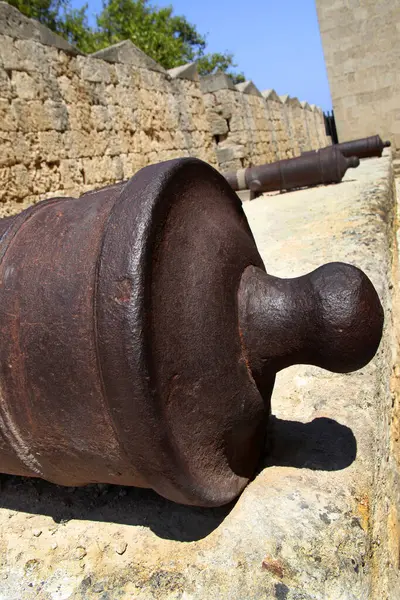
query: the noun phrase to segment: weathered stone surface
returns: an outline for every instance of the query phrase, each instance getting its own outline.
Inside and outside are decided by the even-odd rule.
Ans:
[[[0,2],[1,9],[8,17],[0,23],[0,168],[4,168],[0,216],[17,212],[28,202],[35,202],[45,197],[52,189],[58,193],[77,195],[93,184],[112,183],[122,172],[125,179],[147,164],[180,156],[196,156],[224,170],[235,169],[297,155],[301,149],[308,149],[306,140],[313,138],[313,147],[327,145],[320,113],[306,116],[302,108],[296,106],[296,117],[287,115],[286,109],[273,90],[263,97],[251,81],[235,87],[230,77],[223,73],[207,76],[199,81],[195,64],[184,65],[167,72],[129,41],[125,41],[88,56],[80,55],[52,38],[53,34],[38,24],[22,16],[12,7]],[[24,191],[25,167],[29,171],[34,184]],[[21,181],[13,184],[12,176],[21,172]],[[119,165],[103,157],[119,157]],[[101,170],[101,177],[93,174]]]
[[[129,40],[126,40],[116,44],[95,52],[90,55],[92,58],[96,58],[113,63],[122,63],[166,73],[165,69],[136,46]]]
[[[273,100],[271,101],[281,102],[280,98],[275,91],[276,90],[270,89],[268,89],[261,92],[262,96],[267,100]]]
[[[235,504],[218,509],[200,509],[175,505],[146,490],[94,484],[85,488],[63,488],[37,481],[5,476],[0,497],[0,600],[29,600],[34,596],[44,600],[87,600],[117,598],[145,600],[242,600],[246,599],[305,600],[396,600],[399,581],[398,560],[398,536],[399,444],[392,412],[392,393],[388,385],[391,370],[393,337],[390,294],[393,202],[389,158],[365,160],[342,184],[285,194],[270,194],[243,205],[268,271],[280,277],[298,276],[328,261],[339,260],[352,263],[364,269],[377,288],[386,314],[386,331],[379,351],[372,363],[358,373],[339,375],[308,366],[292,367],[279,373],[273,395],[270,440],[258,475]]]
[[[104,51],[108,61],[90,56],[77,56],[24,37],[25,31],[20,39],[0,34],[0,164],[2,185],[0,211],[1,216],[18,212],[28,204],[42,199],[52,192],[61,195],[78,195],[94,186],[101,185],[132,176],[137,170],[150,163],[186,155],[196,156],[216,166],[214,144],[198,79],[172,78],[160,67],[130,43],[122,43]],[[20,35],[18,28],[9,34]]]
[[[199,80],[199,76],[196,63],[191,63],[176,67],[168,70],[168,74],[173,78],[178,78],[187,79],[195,81]]]
[[[204,76],[200,78],[200,82],[201,90],[205,93],[211,93],[219,90],[228,89],[236,89],[230,77],[228,77],[224,72],[218,72],[215,74]]]
[[[15,8],[7,3],[0,1],[0,35],[6,35],[13,38],[34,40],[46,45],[55,47],[74,55],[82,54],[78,49],[72,46],[63,38],[59,36],[37,21],[26,17]]]
[[[237,90],[243,93],[249,94],[257,96],[261,96],[261,93],[252,81],[249,80],[244,82],[240,83],[235,86]]]
[[[219,136],[227,134],[230,130],[229,125],[229,119],[223,118],[223,116],[214,111],[209,111],[209,122],[211,131],[213,135],[217,135]]]
[[[219,163],[222,164],[237,158],[244,158],[245,154],[245,147],[238,145],[231,145],[233,146],[222,147],[218,147],[216,151],[217,153],[217,158]]]
[[[392,0],[367,1],[351,0],[316,0],[322,41],[339,138],[342,141],[361,138],[379,133],[383,139],[390,139],[395,152],[400,150],[400,79],[398,75],[398,66],[400,62],[399,24],[400,20],[400,3]]]

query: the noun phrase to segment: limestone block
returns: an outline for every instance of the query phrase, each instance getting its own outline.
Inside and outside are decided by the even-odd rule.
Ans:
[[[0,2],[0,34],[9,36],[13,38],[34,40],[42,44],[62,49],[64,51],[74,55],[81,54],[79,50],[70,45],[65,39],[59,36],[37,21],[26,17],[21,13],[17,9],[5,2]]]
[[[37,141],[34,145],[36,155],[41,157],[48,162],[52,162],[59,161],[66,157],[66,152],[64,140],[62,132],[54,131],[37,132]],[[26,136],[21,135],[22,140],[18,140],[20,146],[26,139]],[[27,149],[25,153],[29,161],[29,152]],[[31,142],[31,152],[34,150]]]
[[[138,121],[137,123],[138,116],[134,109],[133,109],[128,106],[123,107],[114,105],[116,106],[109,106],[108,111],[109,118],[112,124],[113,130],[117,132],[126,131],[136,132]],[[140,125],[144,128],[151,128],[153,116],[151,111],[143,111],[140,114]]]
[[[202,149],[205,147],[205,137],[204,133],[197,131],[193,131],[190,136],[191,140],[191,148],[195,148]]]
[[[236,145],[225,147],[217,147],[216,152],[218,163],[224,163],[236,159],[244,158],[246,154],[244,146]]]
[[[9,71],[22,68],[22,61],[19,53],[16,47],[12,38],[8,36],[0,35],[0,65],[5,69]]]
[[[32,75],[22,71],[13,71],[11,80],[14,93],[17,98],[24,100],[32,100],[39,99],[43,100],[48,98],[45,87],[45,82]]]
[[[247,125],[244,115],[239,112],[235,112],[232,116],[230,120],[230,129],[232,132],[239,131],[246,131]]]
[[[32,173],[27,169],[25,165],[18,164],[10,167],[0,168],[0,201],[9,200],[19,201],[29,195],[32,189]]]
[[[183,79],[188,79],[194,81],[199,81],[199,76],[196,63],[192,62],[184,65],[173,68],[168,70],[168,74],[169,74],[171,78],[176,79],[174,78]]]
[[[107,84],[112,83],[112,76],[111,74],[113,70],[112,67],[105,62],[101,60],[94,60],[89,57],[79,57],[77,60],[77,64],[80,69],[81,77],[83,80],[95,83],[100,83]]]
[[[92,121],[91,106],[86,103],[80,103],[78,104],[73,104],[68,106],[68,110],[69,128],[72,130],[82,130],[87,132],[91,132],[94,129]]]
[[[61,183],[61,175],[57,164],[51,163],[47,163],[43,160],[36,168],[33,174],[30,192],[35,196],[41,196],[59,188]]]
[[[218,169],[220,172],[235,171],[243,167],[242,163],[241,163],[240,159],[233,159],[233,160],[222,163],[218,163]]]
[[[230,89],[235,90],[235,87],[230,77],[225,74],[226,73],[218,72],[217,73],[210,75],[205,76],[200,78],[200,86],[203,93],[211,93],[223,89]]]
[[[14,113],[10,104],[8,100],[4,100],[0,98],[0,131],[17,131],[17,121]]]
[[[67,190],[75,190],[75,193],[77,193],[85,182],[84,175],[84,170],[82,162],[75,159],[65,159],[60,162],[59,170],[60,172],[60,189]]]
[[[147,165],[147,163],[142,153],[129,152],[131,153],[123,154],[120,157],[122,165],[123,173],[123,179],[127,179],[134,175],[137,171]]]
[[[142,75],[142,71],[139,69],[132,68],[132,65],[128,64],[124,64],[116,63],[114,66],[116,76],[119,84],[127,88],[133,88],[140,87]]]
[[[4,197],[0,204],[0,218],[2,218],[18,214],[19,213],[29,207],[33,202],[36,197],[29,195],[22,199],[16,200],[8,197]],[[1,197],[1,190],[0,192],[0,199]],[[1,179],[1,173],[0,175],[0,181]]]
[[[217,99],[216,94],[212,93],[203,93],[202,95],[205,108],[208,109],[214,109],[217,105]]]
[[[16,160],[13,145],[11,141],[3,139],[3,136],[0,132],[0,168],[9,167],[15,164]]]
[[[166,73],[165,69],[136,46],[129,40],[124,41],[116,44],[92,54],[89,56],[113,63],[122,63],[129,64],[134,66]]]
[[[264,99],[268,101],[281,103],[281,100],[277,94],[274,89],[269,89],[262,91],[261,94],[264,98]]]
[[[99,98],[96,92],[99,88],[99,86],[92,86],[77,76],[67,77],[66,75],[62,75],[57,79],[57,83],[61,99],[68,104],[73,104],[85,102],[96,101],[96,105],[99,101]],[[104,89],[104,84],[101,89]]]
[[[82,160],[83,167],[85,175],[85,180],[88,185],[106,184],[113,182],[123,180],[123,164],[120,157],[101,156],[103,157],[86,158]]]
[[[95,105],[90,107],[91,113],[91,122],[94,129],[98,131],[109,130],[113,129],[113,124],[110,113],[108,107],[100,105]]]
[[[176,149],[180,150],[185,148],[186,146],[186,139],[182,131],[178,130],[176,130],[172,132],[173,138],[173,148]]]
[[[15,100],[12,105],[12,108],[15,120],[22,131],[30,132],[31,131],[44,131],[48,130],[65,131],[68,127],[68,112],[64,103],[57,103],[49,100],[44,102],[33,100],[34,101]]]
[[[3,70],[0,65],[0,98],[3,99],[11,99],[13,94],[12,90],[11,81],[10,75],[4,70]],[[0,45],[1,43],[1,38],[0,40]]]
[[[48,53],[52,51],[57,52],[53,49],[49,48],[30,40],[15,40],[9,37],[0,34],[0,65],[9,71],[14,70],[29,71],[37,71],[41,72],[48,69],[47,61]]]
[[[118,86],[111,83],[107,85],[102,83],[93,84],[92,94],[93,102],[90,103],[98,104],[102,104],[105,106],[116,105],[120,105],[120,98]]]
[[[172,88],[172,84],[170,79],[167,73],[150,70],[142,68],[138,71],[140,71],[140,83],[139,88],[148,90],[149,92],[160,91],[167,93],[171,92]]]
[[[29,72],[35,72],[49,74],[49,64],[55,64],[57,61],[58,53],[56,48],[43,45],[33,40],[18,40],[13,41],[12,48],[13,58],[18,65],[14,67],[9,67]]]
[[[76,159],[84,157],[89,157],[99,155],[103,155],[107,147],[107,139],[99,135],[95,131],[87,132],[76,130],[64,132],[63,140],[67,159],[68,158]]]
[[[113,91],[113,100],[111,103],[118,105],[124,108],[127,107],[132,110],[138,107],[140,103],[139,100],[139,96],[135,92],[135,88],[128,87],[120,85],[116,85]],[[152,96],[153,101],[153,105],[157,105],[157,91]],[[150,103],[150,100],[147,93],[148,102]],[[110,102],[107,102],[109,106]]]
[[[257,96],[261,96],[261,93],[252,81],[249,80],[244,82],[240,83],[235,86],[237,90],[243,93]]]

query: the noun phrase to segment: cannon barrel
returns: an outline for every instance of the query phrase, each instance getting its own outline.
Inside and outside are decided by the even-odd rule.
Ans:
[[[340,373],[360,368],[373,357],[381,337],[383,312],[373,285],[360,270],[347,264],[332,263],[296,279],[280,279],[267,274],[238,198],[219,173],[198,159],[177,159],[142,169],[131,180],[73,198],[57,198],[40,202],[16,216],[0,220],[1,343],[0,348],[0,463],[2,472],[35,477],[70,486],[97,482],[148,487],[176,502],[206,506],[222,505],[236,497],[254,475],[263,448],[275,373],[294,363],[311,363]]]
[[[390,141],[383,141],[379,135],[378,135],[368,137],[337,144],[334,147],[338,149],[345,157],[355,156],[359,158],[380,157],[382,156],[383,148],[392,146]],[[327,151],[333,146],[327,146],[321,149],[304,152],[303,151],[302,156],[311,154],[317,152]]]
[[[255,192],[281,191],[323,184],[337,183],[341,181],[348,168],[356,168],[359,164],[359,159],[355,157],[347,158],[333,145],[324,153],[314,152],[291,159],[282,160],[269,164],[241,169],[235,172],[222,173],[235,191],[249,189]]]

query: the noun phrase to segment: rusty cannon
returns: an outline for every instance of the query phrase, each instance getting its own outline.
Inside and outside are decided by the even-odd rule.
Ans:
[[[235,172],[222,173],[234,191],[239,191],[247,189],[259,193],[274,191],[284,191],[323,184],[339,183],[342,179],[348,168],[356,168],[359,164],[359,159],[355,157],[346,158],[335,146],[331,146],[326,152],[314,152],[294,158],[282,160],[269,164],[241,169]]]
[[[379,135],[378,135],[368,137],[337,144],[333,147],[337,148],[345,157],[349,157],[354,156],[360,158],[381,157],[384,148],[392,146],[390,141],[383,141]],[[328,146],[318,150],[314,150],[302,153],[302,156],[329,151],[333,146]]]
[[[296,363],[308,363],[341,373],[361,368],[374,356],[381,338],[383,312],[376,291],[367,276],[354,266],[334,262],[296,279],[280,279],[267,274],[238,198],[221,174],[198,159],[179,159],[143,168],[131,180],[73,198],[55,198],[38,203],[16,216],[0,220],[1,343],[0,348],[0,470],[5,473],[37,477],[70,487],[99,482],[151,488],[175,502],[205,506],[223,505],[237,496],[254,476],[264,445],[275,376],[279,370]]]

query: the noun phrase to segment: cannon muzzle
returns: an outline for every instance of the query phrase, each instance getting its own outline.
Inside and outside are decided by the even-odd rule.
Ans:
[[[39,203],[16,216],[0,221],[0,333],[0,466],[4,473],[38,477],[67,486],[99,482],[154,488],[161,495],[181,503],[208,506],[223,505],[237,496],[254,475],[264,444],[275,373],[290,364],[307,362],[340,372],[360,368],[372,358],[380,342],[383,314],[378,297],[368,278],[357,268],[335,262],[298,279],[278,279],[267,274],[238,198],[221,175],[210,166],[196,159],[179,159],[144,168],[130,180],[74,198],[56,198]]]

